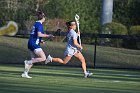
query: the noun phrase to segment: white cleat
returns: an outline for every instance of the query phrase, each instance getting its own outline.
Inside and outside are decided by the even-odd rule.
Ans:
[[[45,62],[45,64],[49,64],[47,63],[52,62],[52,58],[49,54]]]
[[[28,75],[28,74],[22,73],[21,77],[26,78],[33,78]]]
[[[87,72],[84,77],[86,78],[91,76],[92,74],[93,76],[93,73]]]

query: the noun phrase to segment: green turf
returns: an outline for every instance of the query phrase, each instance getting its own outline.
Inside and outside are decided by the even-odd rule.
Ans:
[[[94,75],[92,77],[88,78],[83,78],[83,74],[81,70],[81,68],[74,68],[58,66],[44,66],[46,65],[38,66],[34,66],[30,73],[30,74],[33,78],[32,79],[28,79],[22,78],[20,76],[23,69],[23,65],[0,65],[0,93],[139,93],[140,91],[140,72],[138,71],[117,70],[105,69],[98,69],[92,70],[94,69],[89,69],[90,71],[94,73]]]

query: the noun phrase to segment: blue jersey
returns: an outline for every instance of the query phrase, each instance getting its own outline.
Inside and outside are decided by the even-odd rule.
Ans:
[[[42,32],[40,33],[44,34],[44,31],[43,26],[40,22],[36,21],[34,25],[30,34],[30,37],[28,43],[28,50],[29,48],[32,52],[33,51],[38,48],[42,48],[40,46],[41,39],[43,38],[39,37],[38,36],[38,32]]]

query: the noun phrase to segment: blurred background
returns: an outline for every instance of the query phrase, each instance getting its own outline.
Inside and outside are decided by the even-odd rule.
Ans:
[[[9,21],[15,21],[18,25],[19,29],[18,34],[14,37],[6,37],[0,36],[0,64],[7,64],[5,63],[11,64],[15,63],[16,64],[23,64],[23,61],[30,58],[27,47],[27,43],[30,32],[35,21],[37,20],[36,15],[36,11],[40,10],[44,12],[47,17],[44,24],[44,28],[47,33],[52,33],[57,36],[53,39],[47,39],[46,45],[41,45],[45,51],[47,55],[50,54],[55,57],[59,57],[63,58],[63,52],[66,46],[66,36],[62,33],[67,31],[65,24],[66,21],[73,20],[76,13],[80,16],[80,30],[82,34],[81,38],[84,49],[82,53],[85,57],[87,62],[87,66],[90,67],[114,68],[123,68],[140,69],[140,10],[140,0],[113,0],[113,6],[111,22],[103,24],[102,25],[103,7],[103,0],[0,0],[0,27],[6,26]],[[79,63],[77,59],[73,58],[67,66],[80,66],[80,61]],[[59,65],[61,64],[56,64],[52,63],[51,65]]]

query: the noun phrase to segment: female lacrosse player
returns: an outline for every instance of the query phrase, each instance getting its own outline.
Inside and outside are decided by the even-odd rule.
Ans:
[[[64,57],[65,56],[63,60],[58,58],[52,58],[49,54],[48,59],[47,61],[46,59],[46,64],[50,62],[58,62],[63,64],[67,64],[72,57],[73,56],[74,56],[80,60],[82,64],[82,68],[84,72],[84,77],[86,78],[92,75],[92,73],[87,72],[86,68],[86,64],[85,59],[81,52],[79,51],[83,48],[82,47],[78,42],[77,39],[79,34],[80,36],[80,33],[77,33],[75,32],[76,28],[76,22],[74,21],[70,21],[66,23],[67,27],[68,27],[68,31],[67,38],[68,41],[66,49],[64,53]]]
[[[28,43],[28,49],[30,50],[31,54],[31,60],[26,60],[24,61],[25,65],[25,69],[21,76],[25,78],[33,78],[29,76],[28,73],[33,64],[37,62],[42,62],[46,60],[46,57],[44,52],[40,46],[41,40],[42,42],[42,37],[49,38],[49,37],[53,37],[53,35],[50,35],[44,34],[44,31],[42,23],[45,21],[45,16],[43,12],[39,11],[40,12],[37,12],[38,21],[36,21],[34,25],[30,34],[30,37]]]

